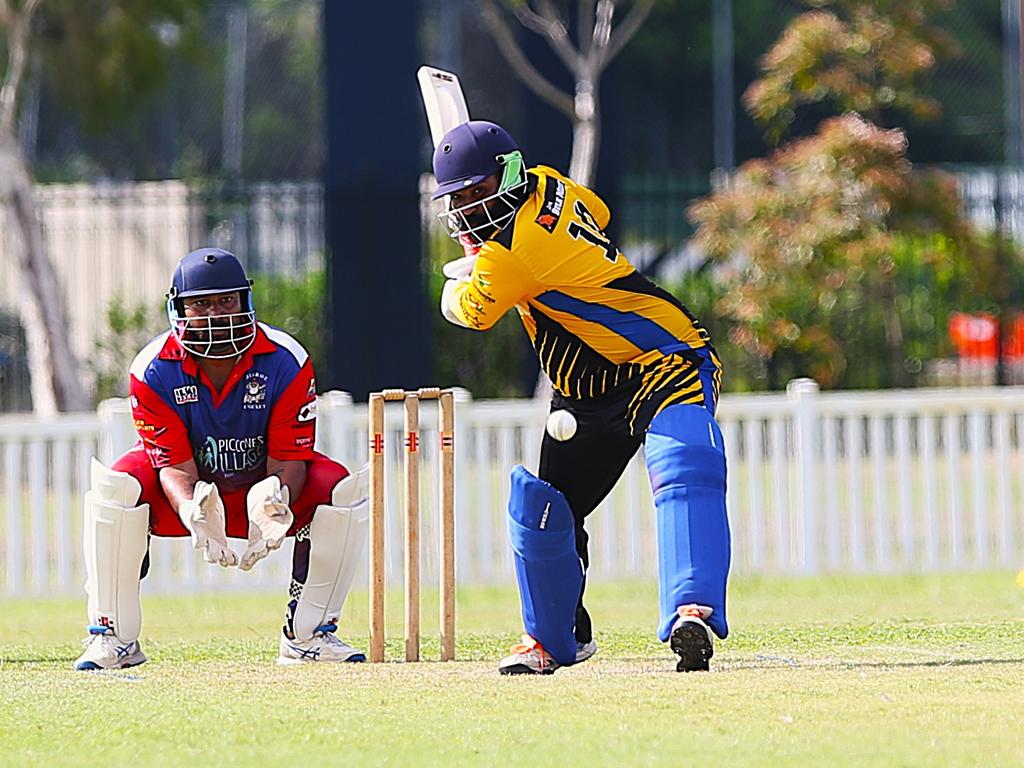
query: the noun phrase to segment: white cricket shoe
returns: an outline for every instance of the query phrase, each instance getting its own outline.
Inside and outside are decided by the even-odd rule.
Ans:
[[[512,647],[510,655],[502,659],[499,664],[499,673],[503,675],[538,674],[551,674],[561,666],[544,649],[531,635],[523,634],[521,643]]]
[[[290,638],[282,631],[277,662],[280,665],[292,665],[316,662],[366,662],[365,654],[350,646],[335,635],[338,625],[331,623],[320,626],[315,630],[312,638],[305,640]]]
[[[589,659],[596,653],[597,647],[596,643],[593,639],[586,643],[576,642],[576,654],[575,663],[580,663]]]
[[[80,671],[90,671],[110,669],[121,669],[139,665],[145,662],[147,658],[142,651],[138,641],[123,643],[114,634],[108,633],[94,633],[84,640],[85,650],[82,654],[74,663],[73,668]]]
[[[678,607],[677,611],[679,615],[670,634],[669,643],[671,650],[678,656],[677,671],[684,672],[709,670],[709,661],[713,654],[713,635],[705,620],[713,613],[711,607],[692,604]]]

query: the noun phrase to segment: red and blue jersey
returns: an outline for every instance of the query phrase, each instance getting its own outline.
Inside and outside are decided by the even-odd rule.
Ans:
[[[314,458],[316,400],[314,372],[307,353],[295,339],[285,332],[259,322],[255,341],[235,365],[223,388],[218,391],[196,361],[169,331],[152,340],[138,355],[130,368],[130,394],[135,425],[153,467],[158,469],[194,459],[201,479],[229,488],[245,487],[265,477],[267,456],[279,460],[310,460]]]

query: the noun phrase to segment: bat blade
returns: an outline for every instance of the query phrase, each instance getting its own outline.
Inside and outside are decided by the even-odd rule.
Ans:
[[[421,66],[417,73],[422,98],[427,115],[433,146],[437,146],[444,134],[456,126],[469,121],[469,112],[459,79],[455,74],[427,66]]]

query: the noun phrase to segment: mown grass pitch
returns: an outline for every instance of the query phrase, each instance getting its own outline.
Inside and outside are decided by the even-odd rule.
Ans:
[[[283,602],[278,596],[226,595],[188,598],[144,597],[145,623],[142,642],[150,663],[121,673],[75,673],[69,670],[83,626],[81,599],[0,601],[0,765],[352,765],[621,766],[643,765],[796,766],[1024,766],[1024,590],[1015,585],[1012,572],[950,576],[737,580],[730,586],[732,637],[718,647],[710,674],[675,674],[672,656],[653,637],[655,598],[653,584],[594,585],[590,592],[600,652],[590,662],[548,677],[499,678],[495,663],[516,636],[518,606],[513,589],[464,589],[459,593],[459,662],[282,668],[273,665]],[[365,648],[366,594],[352,595],[341,636]],[[390,658],[399,656],[401,595],[389,595]],[[423,651],[437,657],[435,638]]]

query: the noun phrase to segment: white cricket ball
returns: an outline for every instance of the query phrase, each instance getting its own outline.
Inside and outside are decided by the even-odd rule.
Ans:
[[[561,441],[565,441],[571,439],[575,434],[577,430],[577,422],[572,413],[566,410],[557,410],[550,413],[546,423],[546,430],[549,435],[556,440]]]

